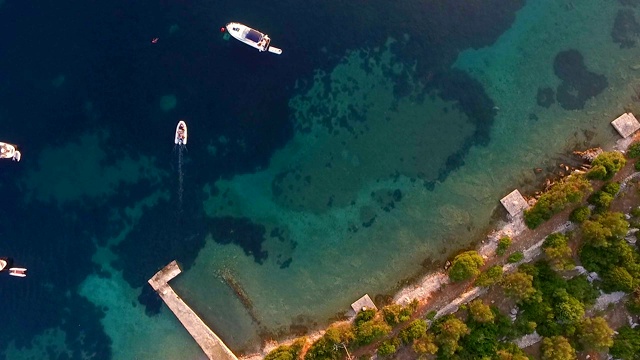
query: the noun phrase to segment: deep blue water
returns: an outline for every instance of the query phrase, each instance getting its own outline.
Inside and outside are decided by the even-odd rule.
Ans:
[[[409,46],[395,49],[409,65],[417,61],[417,74],[442,92],[442,98],[454,100],[478,124],[476,133],[465,148],[450,158],[439,179],[463,163],[468,146],[488,143],[494,105],[481,86],[464,73],[448,69],[460,50],[490,44],[509,27],[524,0],[348,1],[215,2],[190,0],[149,2],[83,0],[62,2],[6,0],[0,9],[0,140],[19,144],[24,156],[22,163],[0,163],[0,187],[3,205],[0,209],[0,255],[10,256],[30,270],[26,280],[3,276],[0,281],[2,327],[13,331],[0,331],[0,349],[13,339],[22,347],[44,329],[59,326],[67,333],[68,344],[78,359],[82,350],[98,353],[97,358],[110,359],[110,341],[99,323],[104,311],[77,294],[77,287],[90,272],[106,275],[90,259],[95,250],[91,237],[101,245],[121,230],[121,224],[109,220],[111,212],[122,213],[126,207],[162,188],[175,188],[174,184],[138,183],[119,187],[117,196],[62,204],[25,199],[19,183],[44,147],[76,140],[81,134],[107,129],[110,135],[102,145],[109,156],[105,166],[124,156],[154,156],[159,166],[171,174],[176,172],[171,140],[176,121],[186,119],[190,130],[189,159],[182,213],[176,211],[176,195],[146,210],[141,221],[114,251],[119,257],[114,264],[133,287],[146,286],[146,280],[160,267],[177,257],[187,269],[204,243],[205,236],[220,229],[241,228],[244,236],[230,240],[244,247],[246,254],[260,263],[261,227],[238,219],[207,219],[202,208],[202,185],[220,177],[227,178],[264,167],[275,150],[284,146],[294,133],[288,105],[296,80],[310,80],[314,69],[331,69],[348,49],[382,45],[387,38],[410,34]],[[285,49],[282,56],[263,54],[232,40],[224,41],[218,29],[231,20],[250,24],[270,34],[273,45]],[[161,112],[159,98],[172,93],[179,99],[175,111]],[[159,304],[151,294],[141,297],[151,316]],[[398,75],[396,90],[399,94],[408,92],[406,74]],[[62,74],[66,80],[58,90],[50,85],[53,79]],[[98,117],[88,117],[84,105],[90,101]],[[205,155],[210,144],[219,148],[216,156]],[[174,33],[168,31],[174,23],[180,28]],[[85,341],[80,344],[80,331],[84,332]],[[159,36],[157,45],[149,41]]]

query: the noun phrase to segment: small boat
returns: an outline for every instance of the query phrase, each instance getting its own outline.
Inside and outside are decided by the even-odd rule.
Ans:
[[[229,34],[238,40],[252,47],[257,49],[261,52],[267,51],[276,54],[282,54],[282,50],[276,47],[270,46],[270,40],[269,36],[247,26],[236,22],[231,22],[226,25],[226,28]]]
[[[26,277],[27,268],[10,268],[9,271],[9,275],[19,277]]]
[[[8,264],[8,259],[3,259],[5,258],[1,259],[0,260],[0,272],[4,271],[9,263]]]
[[[181,120],[180,120],[176,128],[175,137],[175,144],[181,145],[185,145],[187,144],[188,136],[187,127],[185,121]]]
[[[21,152],[16,149],[16,145],[8,144],[9,143],[0,142],[0,158],[4,158],[11,159],[15,161],[20,161],[21,157]]]

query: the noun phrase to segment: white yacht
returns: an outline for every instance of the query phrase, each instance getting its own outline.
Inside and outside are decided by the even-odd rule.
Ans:
[[[242,42],[252,47],[257,49],[261,52],[266,51],[276,54],[281,54],[282,50],[276,47],[270,46],[270,40],[269,36],[247,26],[236,22],[232,22],[226,25],[226,28],[230,35]]]
[[[185,121],[181,120],[180,120],[176,128],[175,136],[174,140],[175,144],[180,145],[187,145],[188,135],[187,127]]]
[[[10,144],[2,142],[0,142],[0,158],[4,158],[11,159],[15,161],[20,161],[21,157],[21,153],[17,150],[15,145]]]

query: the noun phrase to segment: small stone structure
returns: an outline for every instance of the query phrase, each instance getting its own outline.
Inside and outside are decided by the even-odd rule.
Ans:
[[[505,208],[511,216],[515,216],[521,213],[523,210],[528,208],[529,206],[527,202],[517,189],[513,190],[513,191],[503,198],[500,201]]]
[[[613,126],[624,139],[628,137],[640,128],[640,123],[635,117],[632,113],[626,113],[613,120],[611,123]]]
[[[352,302],[351,307],[356,314],[364,308],[377,310],[377,308],[371,299],[368,294],[366,294],[353,303]]]
[[[181,273],[181,270],[175,260],[174,260],[154,275],[148,282],[159,295],[184,326],[201,348],[209,359],[214,360],[239,360],[222,341],[174,291],[168,283],[172,279],[176,276]],[[154,346],[151,342],[149,345]]]

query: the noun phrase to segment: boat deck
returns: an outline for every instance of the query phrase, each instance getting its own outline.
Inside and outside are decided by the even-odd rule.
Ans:
[[[148,282],[160,296],[173,313],[177,316],[180,321],[202,349],[209,359],[222,360],[238,360],[237,358],[223,342],[198,316],[177,294],[168,283],[172,279],[176,276],[181,273],[181,270],[175,260],[174,260],[154,275]]]

